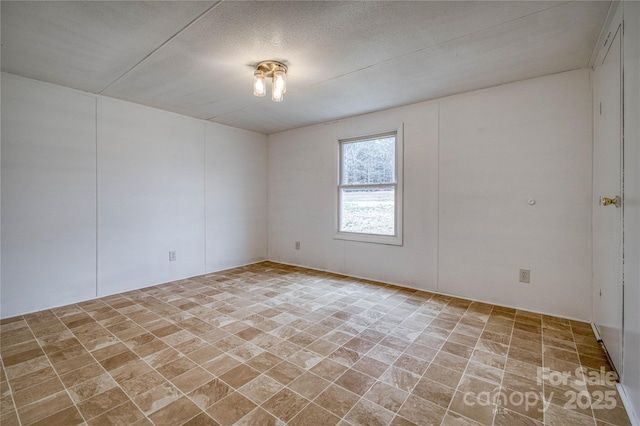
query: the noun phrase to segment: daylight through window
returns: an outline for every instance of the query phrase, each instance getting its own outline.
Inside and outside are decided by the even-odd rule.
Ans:
[[[396,238],[399,234],[399,205],[398,153],[397,132],[358,139],[340,140],[340,179],[338,191],[339,201],[339,234],[353,234],[358,240],[357,235],[366,235]],[[376,242],[394,242],[382,239]]]

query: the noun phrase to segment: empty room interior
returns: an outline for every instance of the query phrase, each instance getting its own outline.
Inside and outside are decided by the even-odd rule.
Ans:
[[[1,7],[0,425],[15,425],[583,425],[640,425],[640,1],[7,1]]]

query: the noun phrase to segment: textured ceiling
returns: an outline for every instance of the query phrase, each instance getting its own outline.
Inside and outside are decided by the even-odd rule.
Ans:
[[[531,1],[466,2],[460,1],[341,1],[319,2],[310,1],[134,2],[67,2],[1,1],[2,67],[3,71],[267,134],[312,124],[538,76],[587,67],[609,7],[609,2],[585,1],[559,2]],[[269,96],[258,98],[252,95],[253,64],[268,59],[282,60],[289,68],[285,101],[273,104]]]

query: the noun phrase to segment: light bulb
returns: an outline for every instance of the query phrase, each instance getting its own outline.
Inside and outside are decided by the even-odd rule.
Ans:
[[[286,75],[284,70],[282,67],[278,67],[273,73],[273,82],[274,90],[278,90],[279,92],[286,93]]]
[[[283,91],[274,85],[272,93],[272,101],[277,102],[281,102],[283,99]]]
[[[265,83],[264,72],[261,70],[256,70],[254,73],[254,95],[257,96],[264,96],[266,93],[266,87]]]

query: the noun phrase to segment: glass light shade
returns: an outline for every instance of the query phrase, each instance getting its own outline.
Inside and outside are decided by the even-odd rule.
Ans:
[[[257,96],[264,96],[266,93],[266,87],[264,75],[264,72],[260,70],[256,70],[254,73],[254,95]]]
[[[283,93],[282,91],[277,89],[278,88],[274,86],[272,92],[272,101],[277,102],[281,102],[283,99]]]
[[[274,90],[277,90],[282,92],[283,94],[286,93],[286,74],[283,68],[277,68],[273,73],[273,80]]]

